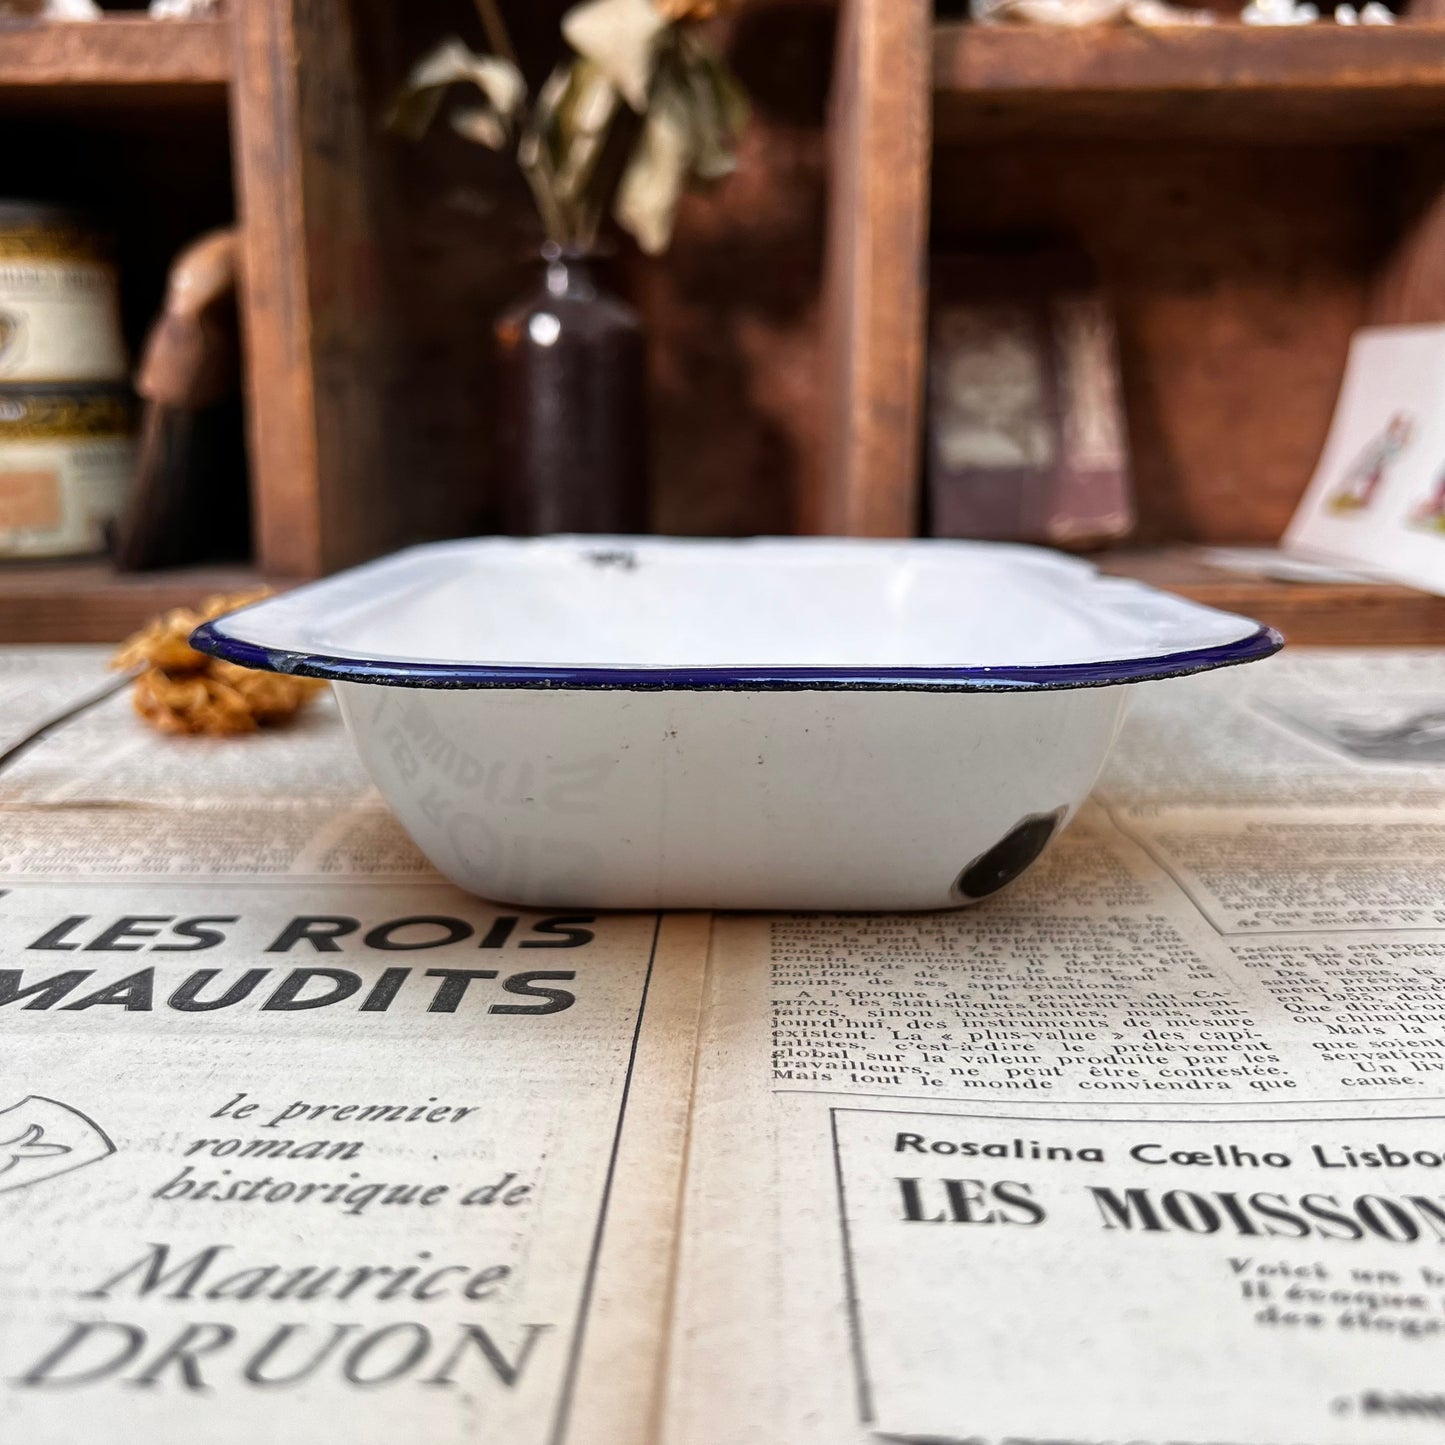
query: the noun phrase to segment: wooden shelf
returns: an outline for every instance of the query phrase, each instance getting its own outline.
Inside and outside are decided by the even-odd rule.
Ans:
[[[1248,139],[1386,139],[1445,129],[1445,25],[1427,22],[1384,27],[1250,27],[1235,23],[1156,30],[1117,28],[1080,30],[972,25],[954,22],[934,27],[935,124],[941,139],[960,140],[1011,133],[1124,133],[1143,139],[1192,134]]]
[[[145,17],[113,16],[90,22],[47,22],[0,25],[0,97],[10,104],[36,98],[76,101],[98,92],[155,88],[158,92],[225,90],[231,71],[230,28],[223,20],[159,21]]]
[[[178,606],[193,606],[214,593],[241,591],[264,581],[255,570],[241,565],[218,565],[152,573],[120,574],[105,560],[45,562],[0,562],[0,640],[5,643],[112,642],[121,640],[155,614]]]
[[[1296,583],[1257,579],[1207,565],[1189,547],[1105,553],[1093,560],[1107,573],[1134,578],[1214,607],[1254,617],[1279,629],[1289,642],[1302,645],[1445,645],[1445,597],[1385,583]]]
[[[1140,580],[1212,606],[1254,617],[1278,628],[1295,645],[1445,645],[1445,598],[1390,584],[1285,583],[1253,578],[1208,566],[1190,547],[1108,552],[1094,559],[1105,572]],[[154,614],[177,606],[192,606],[213,593],[239,591],[266,581],[253,569],[241,566],[213,566],[147,574],[117,574],[105,561],[0,563],[0,639],[7,643],[111,642],[120,640]]]

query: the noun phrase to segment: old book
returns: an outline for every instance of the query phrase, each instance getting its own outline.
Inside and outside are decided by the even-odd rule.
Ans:
[[[1133,516],[1115,332],[1110,309],[1086,260],[1070,253],[1041,252],[1012,255],[943,255],[932,261],[926,456],[930,529],[933,535],[1045,543],[1074,549],[1127,536]]]

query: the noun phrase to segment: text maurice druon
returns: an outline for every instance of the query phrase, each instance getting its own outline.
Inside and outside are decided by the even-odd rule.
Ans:
[[[82,1301],[170,1301],[204,1306],[213,1318],[165,1326],[92,1319],[70,1322],[39,1358],[10,1382],[23,1389],[63,1391],[110,1383],[208,1392],[224,1379],[255,1390],[278,1390],[321,1379],[367,1391],[403,1383],[439,1388],[516,1390],[553,1327],[526,1322],[507,1329],[454,1319],[496,1299],[511,1273],[509,1266],[438,1262],[428,1250],[417,1251],[409,1262],[390,1266],[284,1265],[238,1261],[228,1245],[213,1244],[188,1254],[158,1243],[80,1293]],[[324,1318],[305,1321],[241,1320],[233,1313],[278,1305],[329,1310],[340,1303],[387,1304],[424,1318],[340,1324]],[[429,1317],[439,1309],[452,1319]]]

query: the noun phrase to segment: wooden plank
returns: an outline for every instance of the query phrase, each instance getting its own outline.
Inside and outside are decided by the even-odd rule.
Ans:
[[[1384,646],[1445,646],[1445,597],[1383,583],[1333,584],[1280,582],[1253,578],[1211,567],[1189,549],[1164,549],[1107,553],[1093,559],[1107,573],[1133,578],[1220,609],[1249,616],[1278,628],[1290,642],[1299,645]]]
[[[303,178],[296,118],[299,63],[290,7],[270,0],[251,0],[233,8],[235,78],[231,97],[233,152],[242,240],[242,279],[240,306],[244,343],[254,527],[257,555],[277,571],[304,575],[320,571],[321,555],[318,463],[304,243]]]
[[[252,569],[239,566],[210,566],[152,573],[118,574],[106,560],[0,563],[0,643],[119,642],[152,616],[175,607],[193,607],[212,594],[241,592],[262,584],[263,579]]]
[[[926,0],[845,0],[840,19],[832,114],[832,186],[825,279],[826,469],[822,491],[803,508],[802,530],[850,535],[907,536],[917,530],[919,445],[925,327],[925,270],[931,149],[929,84],[931,9]]]
[[[1078,30],[945,23],[935,29],[933,70],[935,88],[942,91],[1037,91],[1323,89],[1370,94],[1375,98],[1405,86],[1445,91],[1445,24],[1434,22],[1372,27],[1309,26],[1257,27],[1229,23],[1156,29],[1117,27]]]
[[[1114,28],[1080,31],[944,24],[935,33],[934,76],[941,135],[1048,131],[1066,122],[1102,130],[1126,128],[1148,118],[1150,132],[1250,136],[1267,126],[1270,134],[1318,140],[1323,136],[1383,136],[1438,129],[1445,96],[1445,24],[1430,22],[1384,27],[1249,27],[1229,22],[1208,26],[1153,30]]]
[[[395,518],[405,512],[405,487],[387,488],[374,371],[379,345],[375,250],[367,196],[366,143],[377,122],[358,89],[353,8],[344,0],[249,0],[233,6],[235,79],[232,88],[233,143],[243,237],[242,318],[246,353],[257,565],[274,574],[308,576],[343,566],[394,545]]]
[[[222,20],[158,21],[143,17],[110,16],[90,23],[58,22],[0,26],[0,87],[36,90],[56,87],[225,86],[230,76],[229,28]]]

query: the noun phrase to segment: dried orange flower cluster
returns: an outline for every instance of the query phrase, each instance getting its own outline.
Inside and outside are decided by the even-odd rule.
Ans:
[[[267,589],[206,599],[199,610],[175,609],[154,620],[124,643],[112,662],[119,669],[145,668],[135,682],[133,698],[137,713],[158,730],[171,734],[237,735],[289,719],[325,684],[317,680],[251,670],[198,652],[189,646],[189,636],[201,623],[268,596]]]
[[[702,21],[711,19],[721,13],[726,13],[736,7],[736,0],[654,0],[655,6],[669,22]]]

